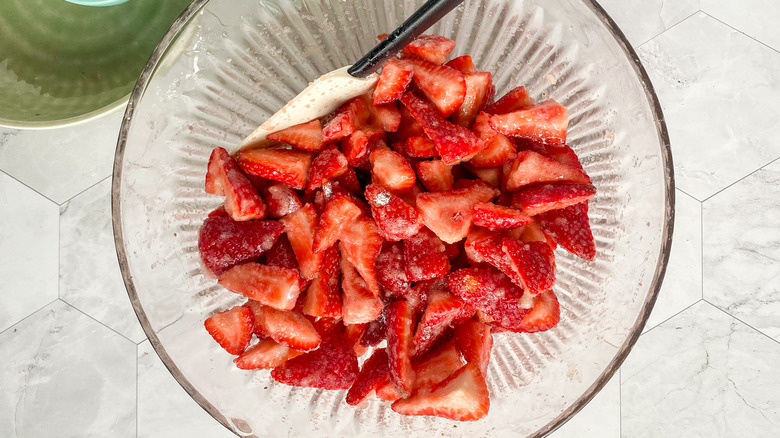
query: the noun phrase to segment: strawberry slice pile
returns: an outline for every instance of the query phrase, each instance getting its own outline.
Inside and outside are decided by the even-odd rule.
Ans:
[[[246,298],[246,303],[214,314],[205,321],[206,330],[242,370],[270,369],[270,377],[286,385],[346,390],[346,403],[357,406],[374,394],[399,414],[435,416],[464,422],[486,417],[490,403],[487,381],[494,333],[535,333],[553,328],[560,321],[560,307],[555,292],[557,246],[585,260],[595,260],[596,248],[588,219],[588,202],[597,192],[574,151],[566,145],[567,109],[553,99],[536,103],[522,85],[495,99],[491,73],[479,71],[468,54],[447,61],[456,43],[440,35],[423,35],[385,65],[371,93],[351,99],[329,115],[271,134],[271,147],[239,151],[234,157],[216,147],[209,160],[205,191],[224,198],[224,205],[210,214],[200,229],[198,247],[205,267],[227,289]]]

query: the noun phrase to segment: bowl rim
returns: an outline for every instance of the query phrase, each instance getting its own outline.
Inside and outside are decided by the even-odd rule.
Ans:
[[[629,61],[643,88],[655,122],[660,145],[665,187],[665,207],[660,252],[654,275],[644,304],[629,334],[612,359],[592,385],[564,411],[534,433],[530,437],[542,437],[561,427],[592,400],[595,396],[610,380],[623,363],[640,336],[655,304],[666,272],[670,254],[674,228],[675,206],[675,178],[669,134],[660,103],[648,74],[631,44],[615,22],[595,0],[578,0],[594,13],[611,34]],[[135,313],[148,339],[165,366],[184,390],[210,415],[231,431],[237,433],[233,424],[189,382],[169,356],[148,320],[138,297],[128,263],[124,242],[121,219],[121,204],[120,200],[122,167],[129,129],[137,106],[144,94],[151,78],[180,32],[210,0],[194,0],[176,19],[156,47],[140,75],[128,99],[116,147],[112,178],[111,212],[115,247],[122,277]]]

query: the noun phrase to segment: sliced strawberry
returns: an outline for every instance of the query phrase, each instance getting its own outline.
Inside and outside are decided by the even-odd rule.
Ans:
[[[448,283],[450,291],[489,317],[491,321],[509,330],[516,330],[520,322],[529,310],[522,306],[520,301],[523,291],[520,287],[516,285],[505,275],[492,267],[486,267],[462,269],[454,272],[449,276]]]
[[[249,344],[253,333],[254,319],[252,312],[248,309],[241,306],[236,306],[226,311],[216,313],[207,318],[204,324],[207,331],[221,347],[231,354],[236,355],[243,353]]]
[[[351,387],[355,380],[359,371],[358,361],[352,348],[343,337],[333,336],[323,340],[319,348],[313,351],[291,359],[275,369],[271,372],[271,377],[281,383],[296,386],[329,389],[347,389]]]
[[[420,35],[402,49],[401,55],[406,58],[417,58],[425,60],[437,65],[443,65],[456,45],[455,42],[445,37],[438,35]]]
[[[416,209],[417,200],[418,196],[425,192],[421,185],[417,182],[402,199],[407,203]]]
[[[529,187],[517,192],[513,196],[513,206],[517,208],[522,208],[523,212],[528,215],[533,216],[552,210],[564,208],[587,201],[595,195],[596,191],[595,187],[590,184],[570,184],[562,183],[560,184],[546,184]]]
[[[402,102],[424,130],[426,134],[434,143],[445,164],[456,164],[472,157],[486,146],[471,130],[449,122],[438,112],[427,103],[411,93],[407,93],[401,98]]]
[[[386,62],[378,79],[375,90],[372,97],[372,102],[374,106],[386,104],[393,102],[399,99],[408,88],[412,80],[413,73],[411,69],[404,67],[395,57]]]
[[[490,403],[488,390],[484,378],[476,365],[468,363],[448,378],[426,391],[418,391],[409,398],[398,400],[392,404],[391,408],[396,412],[405,415],[417,415],[434,416],[461,421],[471,421],[481,419],[487,415]]]
[[[275,183],[266,187],[263,191],[264,198],[268,207],[269,215],[273,218],[279,219],[300,209],[302,205],[295,191],[287,185],[283,183]]]
[[[530,184],[546,182],[561,182],[566,181],[570,182],[588,184],[591,182],[589,177],[581,170],[560,163],[533,151],[520,151],[517,155],[514,160],[505,164],[503,171],[503,184],[506,190],[513,191]]]
[[[314,120],[296,125],[273,133],[266,136],[270,140],[288,144],[300,150],[317,152],[322,148],[323,144],[322,126],[319,118]]]
[[[416,166],[418,175],[425,188],[430,192],[438,192],[451,190],[454,182],[454,178],[452,174],[452,166],[446,164],[440,160],[433,160],[429,161],[419,161]]]
[[[302,310],[304,314],[317,317],[340,318],[342,305],[341,298],[342,293],[339,281],[340,277],[339,260],[339,252],[337,244],[324,251],[321,267],[317,275],[313,280],[306,292],[306,300]]]
[[[337,184],[347,192],[351,194],[356,195],[362,192],[362,187],[353,168],[348,167],[344,174],[338,177],[334,180]]]
[[[401,114],[395,102],[393,102],[386,104],[372,106],[373,116],[372,124],[387,132],[394,132],[399,128],[401,121]]]
[[[369,157],[371,165],[372,179],[373,183],[378,184],[395,194],[401,196],[414,186],[416,180],[414,171],[408,161],[399,154],[389,149],[377,149],[370,153]]]
[[[476,177],[485,182],[492,187],[498,188],[501,186],[502,170],[502,166],[495,167],[489,167],[483,168],[469,167],[469,169]]]
[[[564,144],[566,140],[566,132],[568,125],[568,113],[565,107],[551,99],[530,107],[504,114],[495,115],[490,118],[490,125],[499,132],[506,135],[524,138],[534,141],[547,144]]]
[[[239,369],[249,370],[254,369],[267,369],[274,368],[281,365],[290,358],[302,354],[296,350],[291,349],[286,345],[276,342],[271,339],[263,339],[255,345],[251,347],[233,361]]]
[[[272,247],[266,253],[266,264],[269,266],[274,266],[281,267],[293,270],[299,273],[300,272],[300,268],[294,252],[286,234],[281,234]],[[304,290],[307,281],[299,275],[299,285],[301,290]]]
[[[456,111],[464,101],[466,94],[466,84],[462,73],[447,66],[437,65],[425,60],[409,58],[401,61],[403,66],[413,71],[413,82],[425,96],[438,110],[439,115],[447,117]]]
[[[554,254],[552,248],[545,242],[522,242],[512,239],[504,238],[502,248],[507,255],[515,271],[519,273],[525,292],[532,295],[536,295],[553,287],[555,280],[555,274],[556,268]]]
[[[384,306],[380,298],[370,291],[366,283],[346,257],[342,254],[341,261],[342,285],[343,292],[342,301],[342,317],[345,324],[364,324],[377,319],[382,312]]]
[[[362,337],[366,330],[368,323],[352,324],[348,324],[344,323],[345,329],[345,336],[348,342],[352,347],[355,354],[358,358],[362,356],[367,352],[368,348],[362,345],[361,341]],[[366,288],[365,290],[370,293]]]
[[[321,342],[321,337],[309,320],[298,311],[288,311],[278,310],[250,299],[244,306],[253,312],[255,323],[255,333],[260,337],[266,337],[300,351],[308,351],[318,348]]]
[[[218,147],[213,150],[209,160],[205,186],[206,193],[225,195],[225,210],[231,218],[237,221],[241,221],[264,218],[267,214],[267,208],[257,191],[235,161],[224,148]]]
[[[409,396],[414,386],[415,375],[411,363],[411,353],[414,324],[414,317],[412,309],[403,299],[388,305],[386,326],[387,350],[389,361],[390,377],[396,390],[403,396]]]
[[[289,149],[252,149],[239,152],[238,157],[238,164],[244,172],[272,180],[282,182],[295,189],[305,189],[312,158],[312,153]]]
[[[428,297],[427,305],[423,314],[416,328],[412,344],[412,354],[416,356],[428,351],[433,344],[444,331],[460,313],[465,303],[460,299],[445,290],[435,290]]]
[[[446,63],[445,65],[452,68],[457,70],[463,73],[469,73],[477,71],[470,55],[463,55],[458,57],[454,58]]]
[[[344,233],[341,237],[341,251],[355,267],[365,281],[368,287],[375,295],[379,295],[379,287],[377,282],[375,266],[376,259],[381,249],[383,240],[376,224],[371,218],[361,217],[352,224]]]
[[[368,323],[365,331],[360,340],[360,345],[367,347],[372,347],[377,345],[386,338],[386,312],[387,308],[384,308],[382,312],[378,318]]]
[[[549,330],[556,325],[560,320],[560,308],[558,300],[556,296],[552,290],[548,290],[539,295],[534,298],[533,308],[525,315],[518,327],[518,331],[531,333]]]
[[[490,327],[476,320],[472,319],[455,328],[454,341],[460,351],[467,362],[473,363],[478,366],[483,376],[487,376],[487,369],[490,359],[491,352],[493,344],[493,340]]]
[[[378,283],[381,288],[388,296],[399,298],[406,295],[412,284],[406,275],[403,251],[403,247],[401,243],[388,243],[383,246],[381,251],[376,260],[376,274]]]
[[[229,214],[227,213],[223,204],[218,207],[212,211],[207,215],[208,218],[217,217],[224,217],[229,218]]]
[[[425,225],[429,228],[443,241],[447,243],[453,243],[465,238],[471,228],[473,217],[473,206],[478,203],[491,201],[499,192],[481,181],[472,187],[443,192],[429,193],[422,193],[417,200],[417,209]]]
[[[523,283],[520,274],[516,272],[508,256],[503,250],[503,235],[483,229],[477,229],[470,233],[467,238],[464,246],[464,250],[469,260],[475,263],[488,263],[499,270],[510,278],[515,285],[522,287]]]
[[[313,251],[315,233],[317,222],[317,214],[312,203],[307,205],[296,211],[280,219],[298,261],[300,269],[300,275],[305,279],[309,280],[313,278],[319,269],[322,258],[322,253]]]
[[[596,252],[594,239],[590,228],[588,214],[588,203],[586,202],[557,210],[554,210],[541,214],[536,217],[541,227],[560,245],[573,254],[586,260],[594,260]]]
[[[348,101],[336,110],[335,115],[324,126],[322,132],[322,142],[332,142],[349,136],[356,130],[364,126],[367,122],[370,116],[369,104],[363,96],[358,96]]]
[[[384,131],[371,128],[363,128],[355,131],[342,143],[341,147],[344,154],[347,159],[349,166],[366,170],[370,169],[369,154],[376,149],[386,149],[387,147],[384,141],[385,135]]]
[[[397,131],[393,135],[393,141],[397,143],[402,142],[411,137],[427,137],[423,129],[406,107],[405,105],[399,105],[399,111],[401,114],[401,122]],[[437,157],[439,152],[434,152]]]
[[[220,276],[219,283],[229,290],[278,309],[289,310],[294,307],[300,291],[298,271],[280,267],[263,265],[256,263],[245,263],[231,268]]]
[[[464,73],[464,78],[466,85],[466,93],[463,103],[451,117],[452,122],[461,126],[470,127],[479,113],[485,106],[492,90],[492,75],[488,72],[474,72],[472,73]]]
[[[439,277],[434,279],[421,281],[419,282],[411,288],[406,290],[402,297],[412,309],[415,319],[421,315],[427,305],[428,297],[431,292],[437,290],[446,290],[446,277]]]
[[[533,219],[522,211],[514,208],[505,207],[490,203],[479,203],[474,205],[474,225],[487,228],[494,230],[501,229],[508,229],[522,226],[533,221]]]
[[[526,88],[523,86],[519,86],[509,91],[503,96],[485,108],[486,113],[494,115],[510,113],[525,108],[530,107],[534,105],[534,100],[529,95]]]
[[[516,156],[516,147],[514,143],[504,135],[499,133],[492,128],[489,123],[489,116],[482,111],[475,119],[472,129],[486,145],[484,149],[475,155],[469,162],[472,166],[480,168],[500,166]]]
[[[426,137],[422,136],[414,136],[408,138],[403,142],[398,144],[395,148],[400,148],[399,153],[414,158],[431,158],[438,157],[439,154],[433,141]]]
[[[392,382],[389,382],[376,388],[376,393],[377,397],[383,400],[389,401],[393,402],[401,398],[401,395],[396,391],[394,386]]]
[[[311,165],[309,175],[308,190],[313,190],[319,188],[328,180],[334,180],[345,173],[348,168],[348,163],[346,158],[335,146],[331,146],[320,152],[314,159]]]
[[[395,241],[403,240],[412,236],[418,232],[422,226],[422,223],[416,209],[405,202],[382,187],[376,184],[369,184],[365,190],[365,197],[371,207],[372,215],[376,222],[382,237],[388,240]]]
[[[388,355],[384,348],[375,350],[371,357],[365,361],[356,379],[346,395],[346,402],[351,405],[356,405],[366,399],[370,393],[379,387],[390,382],[388,359]]]
[[[419,390],[428,390],[433,386],[445,380],[462,367],[464,363],[458,350],[452,342],[448,342],[443,345],[413,360],[413,366],[416,375],[415,388]]]
[[[208,217],[199,230],[198,243],[199,252],[205,266],[216,275],[220,275],[232,266],[256,259],[271,247],[284,229],[282,225],[275,221],[253,221],[237,222],[228,217],[217,217]]]
[[[346,228],[352,225],[352,223],[362,215],[362,211],[351,196],[340,193],[335,193],[331,198],[327,200],[325,207],[319,219],[314,240],[313,250],[316,252],[321,252],[335,244]]]
[[[567,144],[546,144],[534,142],[530,140],[518,138],[514,140],[519,150],[531,150],[539,153],[568,166],[582,170],[583,168],[576,153]]]
[[[442,277],[450,271],[449,259],[446,254],[444,245],[436,234],[427,228],[421,228],[417,234],[404,240],[404,248],[405,270],[408,279],[413,282]]]

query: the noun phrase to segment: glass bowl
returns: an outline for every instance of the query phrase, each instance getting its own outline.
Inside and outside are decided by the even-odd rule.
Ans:
[[[202,272],[197,249],[197,228],[220,200],[203,192],[207,160],[214,146],[234,147],[261,122],[321,74],[352,63],[374,45],[376,35],[392,30],[424,0],[197,0],[177,20],[154,53],[131,95],[117,147],[112,194],[115,237],[120,265],[132,304],[155,350],[177,380],[200,405],[225,426],[242,436],[407,437],[411,436],[490,437],[540,436],[552,431],[581,409],[614,374],[639,336],[660,288],[670,250],[674,201],[672,162],[666,127],[649,79],[622,33],[595,2],[588,0],[469,0],[430,30],[456,40],[456,55],[470,53],[479,69],[493,72],[497,96],[522,83],[536,99],[551,97],[568,106],[570,117],[569,143],[578,153],[599,192],[590,204],[591,223],[597,246],[597,259],[589,263],[558,250],[558,292],[563,320],[554,330],[540,334],[497,334],[487,379],[491,397],[490,414],[480,421],[463,423],[428,417],[403,417],[391,411],[387,402],[372,400],[358,410],[344,403],[344,392],[291,387],[273,382],[267,371],[240,371],[202,327],[206,316],[242,301]]]

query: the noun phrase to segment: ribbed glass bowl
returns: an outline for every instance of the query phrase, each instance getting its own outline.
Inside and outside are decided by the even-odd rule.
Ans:
[[[526,85],[536,99],[553,98],[568,107],[570,116],[569,145],[576,150],[599,192],[590,204],[591,223],[598,251],[594,263],[581,260],[557,250],[558,280],[555,289],[561,303],[562,323],[545,334],[497,334],[487,377],[491,400],[490,414],[481,421],[461,423],[430,417],[403,417],[389,410],[389,403],[373,399],[357,410],[344,402],[345,392],[292,387],[274,382],[267,371],[241,371],[203,329],[203,320],[213,312],[239,303],[240,297],[224,289],[202,271],[197,248],[197,228],[220,200],[202,190],[208,157],[214,146],[232,147],[319,75],[354,62],[375,44],[375,35],[393,30],[424,0],[198,0],[178,19],[155,52],[132,93],[117,146],[112,195],[115,237],[121,269],[132,303],[153,346],[176,379],[206,411],[239,435],[263,437],[499,437],[542,436],[559,426],[580,409],[602,388],[625,358],[642,330],[660,288],[670,249],[674,200],[671,156],[665,125],[652,87],[632,48],[600,7],[590,0],[469,0],[430,30],[456,40],[456,55],[471,54],[479,70],[492,71],[497,96],[518,85]]]

